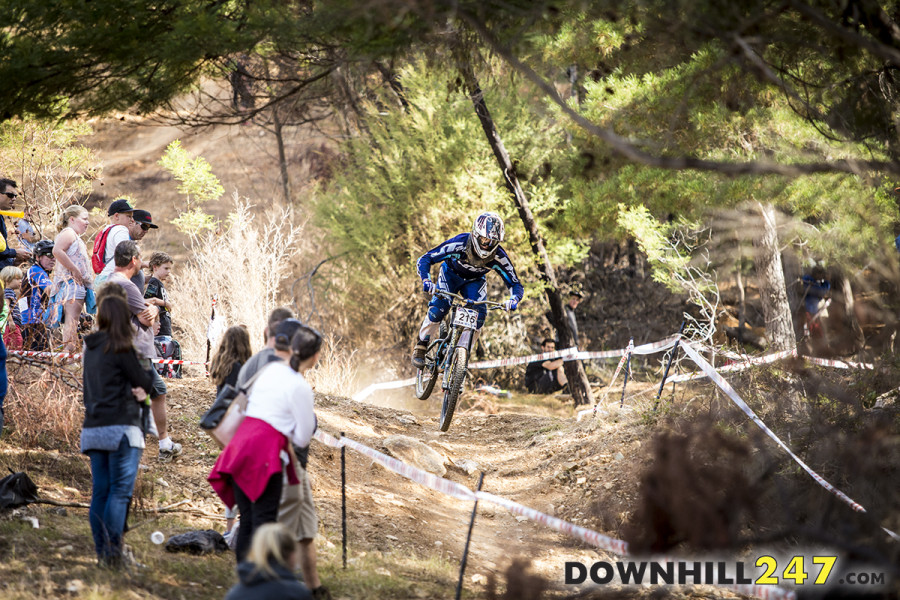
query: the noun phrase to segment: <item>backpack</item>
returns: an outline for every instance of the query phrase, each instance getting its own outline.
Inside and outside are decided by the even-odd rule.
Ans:
[[[0,510],[4,510],[14,508],[35,502],[39,500],[37,487],[25,472],[14,472],[10,469],[11,475],[7,476],[0,480]]]
[[[91,260],[94,273],[97,274],[101,273],[106,265],[104,258],[105,258],[105,252],[106,244],[109,233],[113,226],[109,225],[99,232],[95,238],[93,246]]]

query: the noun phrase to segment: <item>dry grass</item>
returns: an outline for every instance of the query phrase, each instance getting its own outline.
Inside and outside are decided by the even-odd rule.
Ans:
[[[308,377],[311,384],[318,392],[338,396],[350,397],[358,389],[359,379],[360,360],[356,350],[349,349],[339,338],[332,334],[325,334],[324,347],[320,359],[314,369],[309,372]]]
[[[29,365],[11,365],[9,372],[10,383],[8,395],[4,404],[6,422],[17,445],[24,448],[73,449],[78,448],[84,413],[80,384],[81,378],[79,366]]]
[[[254,343],[262,339],[267,317],[271,310],[280,305],[280,290],[283,282],[290,273],[291,258],[298,252],[302,226],[292,224],[291,215],[286,211],[271,211],[261,219],[254,217],[247,202],[234,197],[235,207],[222,229],[196,237],[192,243],[191,260],[177,266],[168,290],[174,306],[174,323],[184,356],[187,360],[205,360],[213,295],[217,295],[216,318],[219,336],[228,325],[245,324]],[[218,338],[213,331],[213,351]]]

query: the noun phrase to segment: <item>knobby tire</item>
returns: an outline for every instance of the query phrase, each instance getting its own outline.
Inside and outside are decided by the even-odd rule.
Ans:
[[[468,356],[466,348],[460,347],[456,347],[454,351],[453,359],[451,367],[452,369],[449,386],[445,393],[441,411],[440,422],[440,431],[446,432],[449,428],[465,378],[467,371],[467,364]]]
[[[426,352],[425,359],[425,366],[417,370],[415,388],[415,394],[418,399],[425,400],[430,396],[437,380],[439,368],[437,355],[440,344],[435,344]]]

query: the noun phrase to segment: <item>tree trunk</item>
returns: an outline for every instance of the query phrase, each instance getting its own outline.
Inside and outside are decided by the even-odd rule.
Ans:
[[[759,203],[763,224],[763,235],[759,241],[758,266],[760,281],[760,290],[767,337],[768,337],[774,350],[778,351],[791,349],[796,346],[790,306],[787,296],[783,269],[776,228],[776,211],[772,205]]]
[[[279,106],[274,106],[272,112],[274,128],[274,132],[277,144],[278,155],[284,198],[287,205],[292,203],[290,179],[285,149],[283,134],[283,124],[279,112]]]
[[[851,283],[848,276],[842,274],[840,278],[841,280],[841,289],[846,317],[846,324],[852,335],[851,347],[853,352],[857,352],[865,349],[865,336],[856,313],[854,294],[852,288]]]
[[[559,335],[559,348],[567,348],[573,346],[574,337],[565,314],[564,305],[553,266],[549,259],[538,226],[530,209],[528,201],[520,185],[512,162],[492,119],[470,61],[462,58],[459,62],[459,67],[474,107],[490,146],[497,160],[503,174],[505,182],[527,232],[545,288],[553,323]],[[564,361],[564,367],[575,405],[590,404],[594,402],[592,391],[581,360]]]

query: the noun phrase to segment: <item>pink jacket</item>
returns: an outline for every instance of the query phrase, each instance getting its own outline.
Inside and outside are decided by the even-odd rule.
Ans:
[[[233,485],[237,485],[251,501],[255,502],[261,495],[271,477],[282,472],[281,450],[288,451],[288,439],[264,420],[251,417],[246,417],[239,426],[232,439],[219,456],[208,478],[211,485],[218,495],[227,506],[235,506],[235,501]],[[287,470],[289,484],[294,485],[299,484],[294,467]]]

